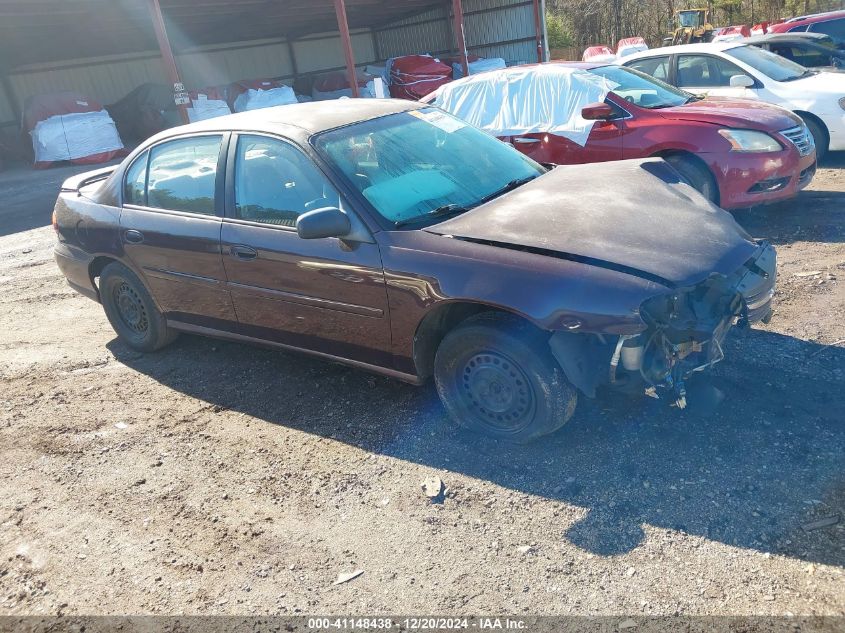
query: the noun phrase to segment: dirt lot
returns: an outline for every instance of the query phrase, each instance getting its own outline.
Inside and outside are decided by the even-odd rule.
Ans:
[[[319,614],[812,614],[845,615],[845,157],[837,155],[796,202],[736,214],[751,233],[777,243],[781,260],[777,311],[772,323],[733,341],[711,381],[726,394],[721,406],[680,412],[654,400],[583,400],[574,421],[546,441],[527,447],[506,446],[457,432],[448,422],[431,386],[420,389],[308,358],[187,336],[157,355],[137,355],[118,343],[99,306],[69,290],[53,262],[49,215],[58,185],[70,170],[0,175],[0,500],[0,614],[238,613]],[[431,503],[419,490],[422,479],[439,475],[448,489],[443,503]],[[339,573],[363,570],[363,575],[334,586]]]

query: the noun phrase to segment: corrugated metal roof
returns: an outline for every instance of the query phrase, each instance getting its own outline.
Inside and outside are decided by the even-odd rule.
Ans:
[[[9,69],[28,64],[149,50],[157,48],[147,0],[0,0],[0,64]],[[278,37],[295,38],[306,34],[338,30],[333,0],[159,0],[171,43],[175,51],[212,44]],[[438,6],[448,5],[448,0],[345,0],[350,28],[377,27]]]

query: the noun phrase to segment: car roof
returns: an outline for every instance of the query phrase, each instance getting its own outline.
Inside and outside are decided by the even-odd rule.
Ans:
[[[845,17],[845,10],[837,10],[800,16],[795,17],[785,21],[785,24],[795,24],[803,22],[814,22],[841,17]]]
[[[807,43],[816,44],[820,41],[825,40],[829,40],[830,36],[822,33],[812,32],[789,32],[785,33],[775,33],[753,36],[742,40],[743,43],[750,44],[763,43],[772,41],[781,42],[785,42],[789,41],[799,43]]]
[[[472,81],[479,81],[479,78],[507,75],[525,72],[525,70],[536,70],[544,67],[557,66],[582,70],[588,72],[598,68],[617,65],[612,62],[598,62],[568,61],[552,60],[548,62],[521,64],[502,68],[483,71],[469,76],[458,79],[451,83],[459,85]],[[441,89],[439,88],[423,97],[420,102],[426,105],[432,103]]]
[[[427,106],[408,100],[356,98],[299,103],[272,107],[218,117],[172,128],[153,137],[157,140],[168,137],[194,133],[228,131],[232,130],[277,133],[295,129],[301,134],[309,136],[328,130],[392,114],[418,109]]]
[[[738,40],[736,41],[687,44],[655,48],[633,54],[620,59],[618,63],[623,64],[629,61],[644,58],[668,55],[688,53],[716,53],[746,45],[746,40]]]
[[[821,43],[829,38],[825,35],[818,37],[807,37],[807,35],[820,35],[817,33],[802,33],[799,37],[790,33],[773,33],[768,35],[756,35],[743,40],[743,44],[749,44],[753,46],[757,44],[794,44],[811,48],[829,48]],[[831,53],[837,49],[831,48]]]

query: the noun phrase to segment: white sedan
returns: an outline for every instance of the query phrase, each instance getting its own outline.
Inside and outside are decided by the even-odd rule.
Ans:
[[[805,121],[815,140],[819,159],[829,150],[845,150],[845,73],[832,73],[809,70],[776,54],[739,42],[723,42],[676,46],[652,49],[619,60],[620,64],[641,71],[694,94],[756,99],[781,106],[799,115]]]

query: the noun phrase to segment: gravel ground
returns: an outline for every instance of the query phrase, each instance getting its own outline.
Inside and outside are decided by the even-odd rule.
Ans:
[[[459,432],[448,423],[432,386],[417,388],[309,358],[188,336],[156,355],[134,354],[117,341],[99,306],[69,290],[52,260],[53,231],[46,226],[58,185],[70,170],[0,175],[0,384],[0,614],[380,614],[622,614],[845,615],[845,181],[845,157],[835,155],[807,192],[789,203],[735,214],[752,234],[774,241],[780,254],[778,306],[772,323],[733,340],[710,382],[724,393],[724,402],[679,412],[656,400],[615,398],[583,402],[571,424],[542,442],[525,448],[503,445]],[[445,495],[431,503],[419,485],[433,476],[443,479]],[[361,570],[362,574],[340,585],[338,575]]]

